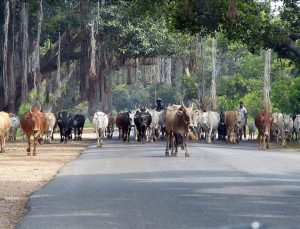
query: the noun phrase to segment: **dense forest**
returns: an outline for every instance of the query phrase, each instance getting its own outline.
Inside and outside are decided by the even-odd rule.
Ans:
[[[154,106],[156,97],[160,97],[165,105],[182,101],[187,104],[194,103],[203,109],[211,109],[211,89],[212,75],[215,75],[217,109],[237,109],[238,101],[243,100],[251,115],[263,108],[264,76],[264,50],[272,49],[270,78],[272,110],[287,113],[300,113],[300,1],[290,0],[279,1],[233,0],[168,0],[164,1],[154,0],[78,0],[5,0],[0,2],[0,49],[0,70],[1,74],[0,89],[0,109],[21,114],[38,100],[43,109],[55,113],[63,109],[86,114],[90,116],[97,110],[108,112],[114,112],[139,106]],[[212,55],[215,51],[215,61]]]

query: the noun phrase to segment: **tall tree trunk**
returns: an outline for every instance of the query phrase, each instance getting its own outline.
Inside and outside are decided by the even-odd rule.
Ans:
[[[57,68],[56,83],[57,90],[61,90],[60,89],[61,79],[61,35],[59,31],[58,45],[58,49],[57,62]],[[59,91],[58,94],[61,94],[61,92]]]
[[[12,47],[10,48],[10,52],[9,71],[9,89],[8,93],[9,101],[8,100],[9,106],[9,111],[15,113],[16,113],[16,84],[15,69],[16,63],[15,58],[17,54],[15,51],[15,15],[16,9],[15,11],[16,5],[16,4],[15,0],[13,0],[11,1],[12,9],[12,39],[11,44],[12,42]]]
[[[128,75],[127,76],[127,85],[130,85],[135,83],[136,81],[136,68],[129,65],[127,68]]]
[[[4,35],[3,52],[3,64],[2,71],[3,69],[2,76],[3,95],[4,96],[3,101],[4,108],[7,109],[8,103],[8,29],[10,14],[9,0],[6,0],[5,3],[5,20],[3,30]]]
[[[76,70],[76,66],[74,62],[73,64],[69,65],[67,74],[60,80],[60,84],[56,87],[54,92],[52,94],[52,100],[48,103],[48,107],[47,107],[46,111],[51,112],[53,111],[53,108],[54,106],[61,98],[63,90],[63,88],[70,80]]]
[[[271,112],[271,108],[270,93],[270,71],[271,53],[271,49],[269,49],[265,51],[265,59],[264,76],[264,101],[263,99],[264,106],[264,110],[268,112]]]
[[[171,58],[165,58],[164,61],[164,79],[163,83],[167,86],[171,86],[172,85],[171,74],[171,67],[172,61],[171,63]]]
[[[39,0],[39,9],[37,17],[38,23],[37,38],[36,38],[34,54],[33,67],[34,86],[35,93],[35,97],[38,99],[39,99],[41,95],[40,94],[41,79],[40,66],[40,41],[41,33],[43,18],[43,0]]]
[[[198,94],[200,106],[201,111],[206,109],[205,100],[205,88],[206,84],[205,77],[205,60],[206,62],[205,55],[205,40],[202,36],[200,42],[201,61],[200,81],[198,90]]]
[[[27,3],[25,2],[23,3],[22,4],[22,31],[23,35],[22,48],[22,73],[23,77],[22,82],[22,102],[27,102],[28,100],[28,54],[29,48],[28,29],[28,14]]]
[[[122,70],[117,70],[116,72],[117,80],[116,85],[119,85],[123,83],[122,78]]]
[[[110,113],[112,110],[112,91],[113,93],[112,84],[112,70],[110,69],[109,68],[106,72],[106,81],[107,89],[105,90],[106,92],[106,107],[105,111],[108,113]]]
[[[91,48],[90,55],[90,59],[89,78],[89,82],[88,99],[92,99],[95,98],[96,82],[96,77],[97,79],[96,72],[96,68],[95,64],[96,60],[96,44],[94,28],[95,24],[93,20],[91,28],[90,44]]]
[[[216,38],[213,38],[212,43],[212,72],[211,89],[211,110],[213,111],[217,111],[216,94],[216,73],[217,75],[216,66],[216,60],[217,42]]]

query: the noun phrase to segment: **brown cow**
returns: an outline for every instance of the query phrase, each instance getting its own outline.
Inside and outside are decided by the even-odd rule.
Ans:
[[[10,126],[11,128],[11,120],[8,113],[4,112],[0,112],[0,138],[1,150],[0,152],[3,153],[5,152],[5,146],[6,138],[8,137]]]
[[[272,125],[273,120],[272,115],[270,112],[264,112],[266,111],[258,113],[255,117],[255,126],[256,126],[258,130],[259,147],[261,150],[261,145],[262,143],[263,147],[264,150],[269,148],[270,144],[270,129]]]
[[[169,137],[167,139],[167,143],[166,147],[165,156],[169,156],[169,146],[171,146],[171,155],[173,156],[177,156],[178,154],[178,149],[177,149],[179,138],[183,137],[183,145],[182,145],[185,149],[185,156],[189,158],[189,155],[187,145],[187,135],[189,130],[189,126],[192,125],[193,110],[194,109],[185,107],[182,103],[182,105],[173,105],[168,107],[166,111],[165,118],[165,127],[166,133]],[[175,147],[175,154],[174,151],[174,145]]]
[[[241,123],[241,117],[239,112],[237,111],[228,111],[227,113],[226,111],[225,124],[227,132],[225,137],[226,143],[230,142],[231,143],[238,143],[239,141],[239,131]]]
[[[46,125],[47,121],[44,113],[40,111],[40,109],[36,107],[32,107],[29,112],[25,112],[20,124],[23,131],[27,138],[28,143],[27,154],[29,156],[31,155],[30,151],[31,151],[30,145],[31,145],[30,137],[33,136],[33,142],[34,146],[33,151],[33,156],[37,155],[36,154],[36,145],[38,141],[40,143],[42,136],[46,129]]]

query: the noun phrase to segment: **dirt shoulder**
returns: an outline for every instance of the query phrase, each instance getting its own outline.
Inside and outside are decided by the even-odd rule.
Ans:
[[[52,180],[60,168],[66,163],[74,159],[89,145],[95,142],[91,134],[85,134],[83,137],[83,141],[70,141],[66,144],[61,144],[58,140],[54,140],[51,144],[43,144],[38,146],[37,151],[37,156],[25,156],[26,148],[26,143],[24,142],[7,143],[6,146],[7,151],[3,154],[0,154],[0,229],[9,229],[14,228],[15,225],[25,212],[25,205],[31,193],[38,190]],[[84,137],[88,135],[89,139]]]

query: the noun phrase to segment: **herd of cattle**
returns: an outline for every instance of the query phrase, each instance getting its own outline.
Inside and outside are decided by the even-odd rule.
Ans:
[[[185,150],[185,157],[189,156],[187,144],[188,137],[192,136],[199,139],[205,138],[208,143],[215,140],[218,133],[218,138],[227,142],[225,143],[238,143],[243,137],[246,137],[245,128],[248,119],[241,113],[237,111],[228,111],[220,114],[214,111],[203,112],[192,107],[187,107],[182,104],[180,105],[172,105],[161,111],[157,111],[153,109],[142,108],[131,111],[121,112],[115,117],[100,111],[96,112],[93,117],[93,125],[95,129],[97,141],[97,147],[102,147],[104,136],[111,139],[113,135],[114,128],[117,127],[119,131],[119,139],[129,143],[131,129],[134,129],[134,137],[139,143],[152,142],[160,138],[167,140],[165,155],[169,157],[169,149],[172,156],[177,156],[178,152],[178,146]],[[74,116],[65,111],[59,112],[57,116],[49,112],[42,112],[38,107],[32,107],[29,111],[24,114],[21,121],[16,115],[4,112],[0,112],[0,130],[1,152],[5,152],[5,143],[7,136],[11,142],[16,140],[16,130],[20,126],[28,141],[27,155],[31,155],[31,141],[33,138],[33,155],[36,155],[36,145],[43,140],[49,144],[53,138],[53,133],[56,126],[58,126],[60,133],[60,141],[66,143],[68,139],[72,138],[72,133],[74,133],[74,140],[81,140],[85,119],[85,115],[79,114]],[[292,116],[279,113],[260,112],[255,117],[254,121],[248,123],[248,140],[252,139],[256,127],[258,130],[259,148],[265,149],[269,147],[271,138],[276,142],[282,140],[282,146],[287,146],[287,142],[295,135],[295,137],[300,136],[300,115]]]

